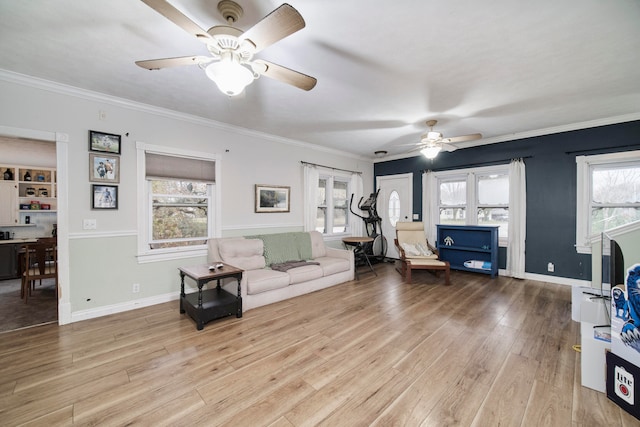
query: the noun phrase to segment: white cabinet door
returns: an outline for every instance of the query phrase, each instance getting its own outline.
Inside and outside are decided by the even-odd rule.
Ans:
[[[17,209],[17,184],[13,181],[0,181],[0,225],[16,225],[18,216]]]

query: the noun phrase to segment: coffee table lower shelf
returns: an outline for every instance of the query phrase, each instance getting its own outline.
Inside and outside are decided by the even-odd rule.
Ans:
[[[212,320],[228,316],[235,315],[240,318],[242,313],[238,313],[238,308],[241,304],[236,296],[222,289],[215,288],[202,291],[202,307],[198,308],[198,292],[187,294],[182,298],[182,307],[186,312],[191,317],[199,323],[207,323]]]
[[[219,263],[217,268],[211,268],[207,265],[201,265],[179,268],[181,281],[180,286],[180,314],[186,313],[195,320],[197,329],[202,330],[206,322],[235,314],[237,318],[242,318],[242,308],[241,285],[243,270],[225,263]],[[237,294],[235,295],[223,289],[221,285],[221,280],[234,277],[237,282]],[[196,282],[198,290],[189,294],[185,294],[185,276]],[[215,280],[217,284],[215,288],[204,289],[205,285]]]

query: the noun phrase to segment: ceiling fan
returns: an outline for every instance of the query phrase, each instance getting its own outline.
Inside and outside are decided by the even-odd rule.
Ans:
[[[459,148],[452,144],[459,142],[475,140],[482,138],[482,134],[478,133],[454,137],[444,138],[442,133],[434,131],[433,127],[437,124],[437,120],[429,120],[426,123],[430,130],[421,136],[420,142],[411,144],[417,146],[410,151],[419,150],[426,158],[431,159],[435,158],[440,151],[443,150],[449,152],[454,151]]]
[[[261,75],[281,81],[307,91],[312,89],[318,81],[310,76],[267,61],[258,59],[252,60],[254,54],[305,27],[305,21],[296,9],[285,3],[278,7],[248,30],[244,31],[232,26],[243,14],[242,7],[232,0],[223,0],[218,3],[217,9],[229,25],[212,26],[207,32],[165,0],[141,0],[147,5],[195,37],[206,45],[211,56],[192,56],[136,61],[137,66],[150,70],[156,70],[169,67],[189,65],[196,65],[205,70],[206,75],[215,82],[221,91],[231,97],[243,92],[245,87]]]

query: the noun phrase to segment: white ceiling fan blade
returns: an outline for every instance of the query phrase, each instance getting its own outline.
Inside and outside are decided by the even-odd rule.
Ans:
[[[317,82],[315,78],[279,65],[263,60],[254,60],[252,66],[252,67],[256,73],[269,77],[294,86],[304,90],[308,91],[314,88]]]
[[[303,18],[295,8],[285,3],[273,11],[252,27],[243,34],[242,38],[250,41],[255,47],[256,53],[278,41],[296,32],[305,27],[305,22]]]
[[[478,133],[474,133],[476,134],[472,134],[454,137],[449,138],[445,138],[444,137],[443,142],[448,143],[455,143],[459,142],[470,141],[482,138],[482,134]]]
[[[135,61],[136,65],[149,70],[157,70],[165,68],[180,66],[193,65],[205,64],[213,60],[213,58],[205,56],[189,56],[185,57],[181,57],[158,59]]]
[[[146,4],[157,12],[164,16],[175,24],[205,43],[213,42],[213,38],[205,30],[201,28],[195,23],[172,5],[164,0],[141,0]]]
[[[420,144],[414,148],[411,149],[406,152],[410,153],[415,151],[419,151],[423,149],[428,147],[428,145],[424,144]]]
[[[459,148],[453,145],[442,142],[442,143],[439,144],[441,147],[443,151],[451,152],[456,150]]]

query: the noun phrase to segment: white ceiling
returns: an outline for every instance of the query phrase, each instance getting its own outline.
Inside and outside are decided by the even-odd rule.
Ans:
[[[289,0],[306,20],[307,27],[258,53],[258,57],[316,77],[318,84],[310,93],[262,76],[240,98],[225,97],[196,65],[150,72],[133,64],[137,60],[193,55],[209,55],[204,45],[139,0],[0,0],[0,69],[49,80],[295,140],[371,157],[376,150],[388,150],[389,156],[404,155],[410,147],[400,145],[419,141],[429,119],[440,120],[435,129],[448,137],[480,132],[485,139],[464,145],[491,143],[563,129],[568,125],[584,126],[640,119],[640,2],[635,0],[604,1],[600,0],[393,0]],[[172,4],[205,29],[224,22],[216,10],[217,0],[171,0]],[[282,3],[274,0],[237,0],[246,13],[235,25],[246,30]]]

